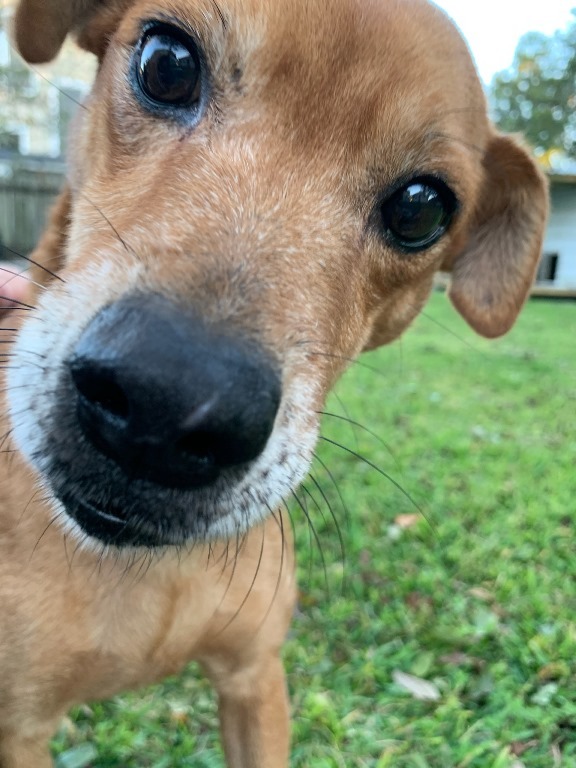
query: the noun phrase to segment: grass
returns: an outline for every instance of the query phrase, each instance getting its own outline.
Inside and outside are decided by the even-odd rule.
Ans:
[[[324,435],[368,459],[367,463],[329,443],[322,443],[319,454],[333,474],[339,493],[319,463],[313,471],[331,502],[345,541],[345,561],[340,553],[335,525],[327,511],[310,506],[323,555],[296,511],[302,600],[285,653],[294,709],[293,768],[569,768],[576,765],[576,565],[574,554],[576,490],[576,303],[531,301],[512,334],[496,342],[481,341],[468,330],[441,295],[435,295],[425,314],[401,342],[366,356],[346,374],[327,410],[360,422],[388,443],[388,447],[370,433],[334,417],[325,417]],[[60,768],[223,768],[217,737],[215,703],[209,688],[191,672],[147,691],[76,710],[53,742]],[[430,682],[438,700],[418,700],[419,680]],[[399,684],[397,671],[416,677],[416,691]],[[390,475],[403,491],[371,465]]]

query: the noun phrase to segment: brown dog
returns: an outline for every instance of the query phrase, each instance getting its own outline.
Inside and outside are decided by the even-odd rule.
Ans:
[[[100,60],[95,87],[73,131],[68,183],[34,259],[46,267],[40,294],[17,339],[7,381],[11,452],[3,453],[0,529],[0,767],[43,768],[50,764],[47,743],[63,713],[76,701],[105,697],[177,671],[191,658],[200,660],[218,690],[226,757],[232,768],[282,768],[288,761],[288,708],[279,653],[295,601],[292,547],[279,507],[308,471],[325,394],[352,357],[398,336],[424,305],[437,270],[451,271],[453,303],[478,332],[493,337],[509,330],[528,292],[538,259],[547,208],[545,182],[523,148],[490,126],[480,85],[464,43],[446,16],[422,0],[21,0],[15,21],[16,43],[29,62],[53,58],[69,31]]]

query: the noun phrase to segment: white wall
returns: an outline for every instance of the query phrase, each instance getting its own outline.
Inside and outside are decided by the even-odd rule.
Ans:
[[[563,288],[576,288],[576,183],[564,183],[552,182],[551,193],[552,211],[544,246],[544,253],[559,253],[559,262],[554,285]]]

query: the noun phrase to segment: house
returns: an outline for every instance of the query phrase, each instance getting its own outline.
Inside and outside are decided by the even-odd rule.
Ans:
[[[30,68],[20,58],[11,44],[8,32],[14,5],[13,0],[0,0],[0,150],[13,152],[17,154],[50,157],[57,157],[65,155],[66,139],[70,122],[79,102],[83,101],[95,73],[96,65],[94,57],[82,52],[70,41],[66,42],[57,60],[42,67]]]
[[[544,243],[542,260],[539,268],[535,287],[533,291],[533,295],[563,295],[576,297],[576,175],[560,174],[550,174],[551,215]]]

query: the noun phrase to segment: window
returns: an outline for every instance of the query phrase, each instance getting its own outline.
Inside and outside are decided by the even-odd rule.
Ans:
[[[544,253],[541,259],[538,269],[536,279],[536,283],[551,282],[555,280],[557,272],[559,257],[559,253]]]
[[[16,153],[20,152],[20,134],[14,131],[4,130],[0,129],[0,150],[5,150]]]

